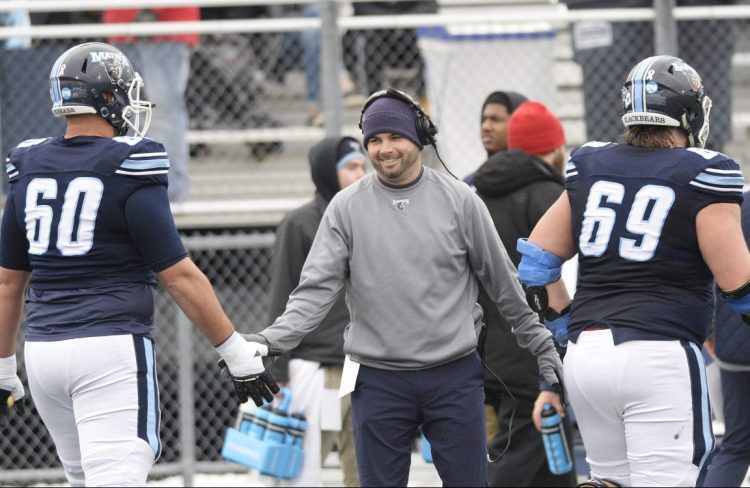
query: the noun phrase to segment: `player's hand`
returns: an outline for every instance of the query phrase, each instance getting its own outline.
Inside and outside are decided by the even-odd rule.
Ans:
[[[25,391],[22,383],[16,372],[17,368],[15,355],[7,358],[0,358],[0,425],[5,425],[9,414],[10,408],[17,407],[20,413],[23,411],[23,399],[25,395]]]
[[[536,356],[540,374],[541,374],[546,382],[560,395],[562,404],[565,405],[566,401],[563,382],[563,367],[562,362],[553,342],[550,339],[549,346],[541,350]]]
[[[554,407],[556,411],[561,417],[565,417],[565,409],[562,404],[559,394],[555,392],[542,390],[538,396],[533,407],[532,418],[534,424],[537,430],[541,432],[541,419],[543,408],[545,404],[550,404]]]
[[[236,376],[232,375],[225,360],[221,359],[218,364],[222,371],[222,373],[231,377],[235,390],[236,395],[241,403],[245,403],[251,398],[258,407],[262,406],[264,402],[269,403],[273,402],[273,395],[279,392],[279,386],[269,372],[265,371],[258,374],[254,374],[245,376]]]
[[[238,398],[241,403],[246,402],[251,397],[258,407],[263,404],[263,399],[269,402],[273,400],[273,394],[279,393],[279,387],[271,374],[266,371],[261,358],[268,353],[268,347],[260,343],[247,341],[235,331],[229,338],[217,347],[217,351],[222,357],[219,365],[225,373],[231,377]]]

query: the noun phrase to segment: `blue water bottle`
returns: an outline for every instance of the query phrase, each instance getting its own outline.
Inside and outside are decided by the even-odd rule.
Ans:
[[[561,417],[558,414],[551,404],[545,404],[543,408],[541,423],[542,423],[542,436],[549,467],[551,473],[558,475],[564,474],[569,472],[573,469],[573,464],[570,450],[567,442]]]
[[[249,428],[248,435],[258,440],[262,440],[264,438],[268,423],[268,419],[271,414],[271,406],[267,404],[256,409],[253,417],[253,421]]]

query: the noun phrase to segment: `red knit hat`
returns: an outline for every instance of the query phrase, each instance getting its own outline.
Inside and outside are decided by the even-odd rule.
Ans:
[[[508,149],[520,148],[525,152],[532,155],[543,154],[550,152],[565,144],[565,134],[560,120],[541,103],[533,101],[527,101],[518,106],[509,119],[507,131]]]

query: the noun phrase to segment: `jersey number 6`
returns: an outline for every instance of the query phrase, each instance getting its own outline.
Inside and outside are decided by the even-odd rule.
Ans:
[[[54,178],[35,178],[29,183],[26,194],[25,211],[26,232],[29,243],[29,254],[43,255],[49,248],[52,225],[57,222],[57,238],[56,247],[63,256],[79,256],[87,253],[93,245],[95,222],[103,191],[103,183],[97,178],[79,177],[72,180],[67,187],[60,216],[56,220],[52,206],[39,203],[40,201],[57,199],[58,183]]]
[[[619,255],[625,259],[635,261],[646,261],[652,258],[659,241],[664,223],[675,199],[675,192],[669,187],[657,185],[645,185],[636,194],[625,225],[627,231],[641,236],[640,240],[623,237],[619,238]],[[625,187],[619,183],[607,181],[599,181],[592,185],[587,201],[579,241],[580,252],[586,256],[602,256],[608,247],[617,214],[614,209],[601,206],[603,202],[610,204],[621,204],[625,194]]]

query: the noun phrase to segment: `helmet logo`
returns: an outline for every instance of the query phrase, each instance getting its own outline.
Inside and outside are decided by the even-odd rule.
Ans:
[[[622,100],[625,110],[629,110],[631,108],[632,104],[632,97],[630,92],[627,88],[623,87],[621,91],[622,93]]]
[[[657,92],[658,90],[658,86],[657,82],[653,81],[648,81],[645,86],[646,91],[648,94],[652,94]]]
[[[702,87],[702,80],[698,74],[691,66],[684,62],[680,62],[678,63],[674,63],[673,66],[675,72],[682,72],[686,77],[691,87],[695,91],[699,91]]]
[[[129,62],[127,58],[121,53],[117,52],[100,51],[98,52],[91,52],[89,53],[91,60],[91,62],[103,64],[105,61],[109,61],[113,62],[117,64],[123,64],[129,66]]]
[[[64,100],[68,100],[70,99],[72,95],[71,91],[69,87],[63,87],[61,91],[61,95]]]

